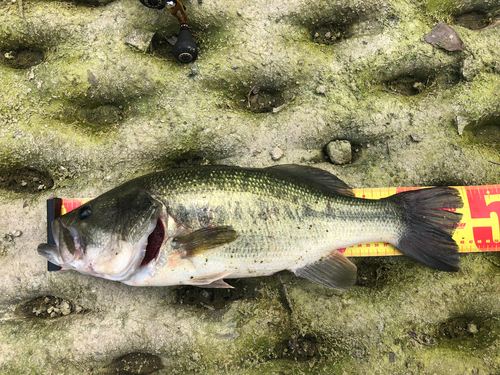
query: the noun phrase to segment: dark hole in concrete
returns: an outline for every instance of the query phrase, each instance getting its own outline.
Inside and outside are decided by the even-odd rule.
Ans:
[[[280,359],[285,359],[302,362],[313,360],[321,356],[318,338],[313,334],[300,334],[296,332],[291,333],[287,339],[279,342],[270,350],[270,354],[267,360]]]
[[[485,144],[494,145],[500,148],[500,121],[496,121],[498,122],[493,122],[477,127],[472,130],[472,133],[476,139],[480,142]]]
[[[276,90],[270,89],[265,89],[259,88],[254,86],[248,93],[244,101],[245,106],[244,108],[250,112],[257,113],[265,113],[272,112],[275,108],[279,107],[285,103],[288,95],[284,92]]]
[[[471,143],[498,151],[500,151],[500,118],[496,117],[484,121],[478,124],[473,124],[467,125],[463,131],[463,137],[466,142],[471,142]],[[498,162],[495,158],[493,161]]]
[[[108,365],[103,368],[104,372],[110,374],[129,375],[144,374],[149,374],[164,368],[161,358],[155,355],[148,353],[134,352],[122,356],[115,359]]]
[[[399,77],[391,81],[385,83],[388,91],[404,96],[412,96],[417,95],[423,91],[427,89],[428,86],[426,78],[417,77],[417,76],[408,75],[408,76]]]
[[[284,357],[290,357],[296,360],[300,361],[304,361],[312,358],[318,355],[317,340],[315,336],[310,334],[303,335],[305,336],[292,335],[289,339],[287,344],[288,348],[287,355]]]
[[[461,74],[458,69],[451,69],[446,71],[430,73],[432,74],[420,73],[410,74],[398,77],[394,79],[383,82],[383,90],[390,93],[401,96],[414,96],[425,92],[429,92],[433,90],[447,90],[459,84],[462,78]]]
[[[432,329],[428,329],[431,336],[436,339],[438,345],[443,346],[456,346],[454,345],[466,346],[470,345],[476,348],[487,348],[497,339],[500,331],[500,324],[495,317],[467,316],[459,316],[448,319],[444,321]]]
[[[459,15],[454,18],[454,24],[464,27],[471,30],[479,30],[484,28],[491,23],[491,18],[486,13],[482,12],[472,12]]]
[[[353,263],[357,266],[357,276],[356,285],[373,289],[383,288],[397,280],[403,266],[409,268],[419,263],[405,256],[401,257],[364,258],[353,259]]]
[[[315,43],[326,45],[331,45],[339,42],[350,37],[350,32],[347,25],[337,25],[333,24],[331,25],[323,26],[312,30],[311,36],[311,40]]]
[[[127,118],[129,112],[124,106],[119,103],[89,104],[75,105],[71,106],[66,103],[59,110],[52,115],[57,119],[63,121],[68,124],[79,126],[83,130],[88,131],[96,135],[103,135],[113,132],[122,121]]]
[[[464,339],[468,338],[473,337],[474,333],[478,331],[478,326],[473,319],[468,318],[464,317],[459,317],[450,319],[440,324],[437,331],[438,337],[449,339]]]
[[[76,116],[78,120],[91,124],[100,125],[104,126],[118,123],[124,119],[125,114],[123,108],[123,106],[110,104],[107,104],[94,107],[85,107],[80,109],[76,112]]]
[[[74,3],[91,7],[106,5],[116,0],[71,0],[68,2],[72,2]]]
[[[37,169],[26,167],[13,169],[0,173],[0,189],[5,189],[20,193],[36,193],[53,187],[54,182],[49,173],[36,170]]]
[[[176,36],[166,36],[160,33],[156,33],[153,37],[152,41],[152,45],[153,55],[162,59],[168,60],[173,62],[177,62],[177,61],[173,54],[173,44],[176,40]]]
[[[355,143],[351,143],[351,163],[353,163],[362,158],[363,154],[363,146],[362,146],[359,144]]]
[[[388,276],[387,274],[389,269],[386,265],[375,264],[357,263],[358,271],[356,285],[371,288],[375,288],[380,287],[386,284]]]
[[[0,64],[8,66],[15,69],[27,69],[34,66],[38,65],[43,62],[45,56],[43,52],[39,50],[32,48],[19,48],[15,49],[5,49],[0,51]]]
[[[85,312],[82,307],[62,298],[49,295],[47,296],[40,296],[22,303],[15,310],[16,315],[42,319],[53,319],[72,314]]]
[[[235,288],[233,289],[225,289],[203,288],[188,286],[182,286],[175,289],[176,301],[179,304],[183,304],[203,308],[207,308],[211,310],[218,310],[222,309],[234,301],[244,298],[250,297],[254,295],[254,288],[249,286],[255,283],[251,281],[231,280],[225,280]]]

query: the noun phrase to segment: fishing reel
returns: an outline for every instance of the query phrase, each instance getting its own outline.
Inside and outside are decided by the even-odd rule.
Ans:
[[[173,51],[174,56],[182,63],[188,63],[196,60],[198,53],[198,49],[193,39],[189,30],[188,18],[186,14],[184,5],[178,0],[140,0],[140,2],[148,8],[159,9],[167,8],[171,14],[177,18],[180,24],[180,30],[178,36],[177,42],[174,44]]]

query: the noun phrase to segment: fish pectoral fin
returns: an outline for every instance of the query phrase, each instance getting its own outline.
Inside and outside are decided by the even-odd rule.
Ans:
[[[196,286],[204,288],[229,288],[233,289],[235,288],[228,284],[222,278],[229,276],[231,272],[222,273],[194,278],[184,282],[184,284]]]
[[[342,291],[346,291],[356,282],[357,267],[352,263],[342,254],[335,249],[331,254],[301,268],[291,269],[297,276],[305,278],[320,285],[336,289]]]
[[[184,258],[194,257],[205,252],[232,242],[236,240],[239,234],[230,226],[221,226],[219,227],[206,227],[187,234],[181,237],[177,237],[172,240],[172,247],[176,250],[181,252],[181,257]]]

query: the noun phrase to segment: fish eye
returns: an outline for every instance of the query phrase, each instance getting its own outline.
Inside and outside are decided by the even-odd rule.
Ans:
[[[92,212],[92,208],[90,205],[86,205],[86,206],[81,207],[78,213],[78,216],[80,220],[84,220],[88,218],[91,214]]]

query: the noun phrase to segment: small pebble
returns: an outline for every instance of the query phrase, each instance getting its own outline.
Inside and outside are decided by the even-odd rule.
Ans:
[[[277,161],[281,159],[283,155],[283,152],[279,147],[275,147],[272,152],[271,155],[272,159],[275,161]]]
[[[167,38],[167,40],[172,46],[175,45],[176,41],[177,43],[177,38],[176,36],[172,36],[172,37]]]
[[[415,134],[411,134],[410,137],[413,142],[420,142],[424,139],[423,138],[421,135]]]
[[[316,88],[316,92],[317,94],[326,96],[327,91],[328,89],[326,85],[321,85]]]
[[[9,233],[12,237],[20,237],[22,235],[22,231],[18,230],[15,230]]]
[[[189,76],[192,77],[197,76],[199,72],[199,69],[197,64],[194,64],[191,70],[190,71]]]
[[[285,104],[287,103],[283,104],[277,107],[273,108],[273,113],[277,113],[279,112],[286,107],[287,104]]]
[[[390,363],[394,363],[395,361],[395,354],[394,352],[390,352],[389,355],[389,359]]]
[[[63,301],[60,305],[60,310],[64,316],[69,315],[71,312],[71,307],[69,303],[65,301]]]
[[[476,334],[478,331],[477,326],[473,323],[469,323],[467,327],[469,332],[473,334]]]

